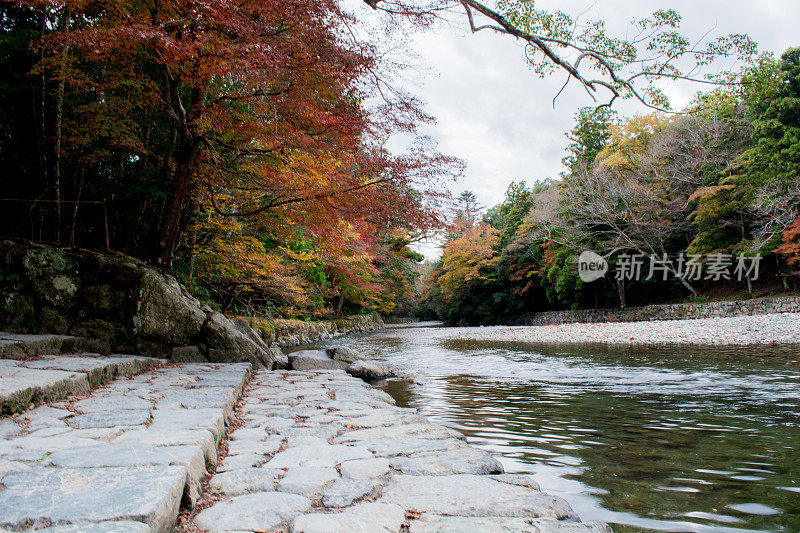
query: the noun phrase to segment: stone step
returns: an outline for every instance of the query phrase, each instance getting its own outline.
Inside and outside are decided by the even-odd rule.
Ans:
[[[76,337],[60,335],[39,335],[17,334],[0,332],[0,359],[24,359],[30,357],[48,354],[58,354],[64,351],[72,351],[80,348],[83,339]]]
[[[96,354],[71,354],[67,355],[46,355],[30,360],[20,360],[0,359],[0,415],[9,415],[23,412],[30,408],[32,404],[61,400],[73,395],[86,393],[92,388],[114,379],[139,373],[149,368],[163,364],[163,360],[136,356],[100,356]]]
[[[83,396],[40,406],[0,424],[0,483],[4,488],[0,493],[0,527],[15,531],[26,530],[100,532],[120,531],[165,533],[173,529],[181,504],[193,506],[200,496],[202,479],[217,462],[217,448],[251,371],[250,364],[189,364],[162,366],[125,379],[117,379]],[[84,366],[80,372],[88,384],[91,374]],[[62,360],[61,365],[74,370],[79,368]],[[62,370],[34,369],[40,371],[56,372]]]
[[[579,533],[609,533],[606,524],[581,522],[565,500],[542,493],[529,477],[503,473],[503,466],[489,453],[467,445],[463,435],[447,427],[433,424],[415,410],[396,407],[390,396],[339,370],[256,372],[238,414],[244,425],[231,434],[227,454],[208,483],[208,504],[186,526],[210,532],[245,531],[278,531],[296,533],[400,531],[501,531]]]

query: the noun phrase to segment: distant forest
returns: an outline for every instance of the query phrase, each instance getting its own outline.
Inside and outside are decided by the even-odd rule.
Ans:
[[[504,202],[482,215],[473,194],[463,193],[441,260],[429,266],[421,285],[424,298],[417,312],[422,318],[439,318],[451,323],[516,323],[523,314],[549,310],[614,307],[686,300],[700,301],[797,291],[800,262],[800,49],[789,49],[780,60],[767,56],[745,73],[739,85],[699,95],[689,108],[678,114],[657,113],[625,119],[606,108],[586,108],[577,113],[562,176],[528,185],[524,182],[511,183]],[[616,280],[612,275],[588,284],[579,279],[576,258],[587,249],[615,261],[619,256],[638,254],[649,257],[694,256],[707,263],[713,257],[762,256],[758,281],[750,283],[736,278],[685,280],[676,276],[647,278],[646,267],[641,280]]]

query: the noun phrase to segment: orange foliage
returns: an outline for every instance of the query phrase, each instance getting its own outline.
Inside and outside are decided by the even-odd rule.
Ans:
[[[484,223],[480,223],[474,227],[466,229],[460,237],[448,243],[443,250],[441,274],[437,279],[445,301],[449,301],[466,291],[473,281],[485,279],[483,272],[491,268],[498,260],[494,249],[499,241],[499,231]]]
[[[800,215],[787,227],[783,235],[783,245],[777,249],[778,252],[785,255],[789,264],[795,267],[800,267]]]

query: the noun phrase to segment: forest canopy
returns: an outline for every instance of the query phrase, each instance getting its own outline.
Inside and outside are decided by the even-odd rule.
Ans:
[[[364,311],[408,313],[417,307],[421,256],[412,250],[413,242],[440,231],[450,235],[442,284],[433,283],[452,305],[493,275],[519,281],[524,287],[490,293],[497,306],[507,301],[509,314],[530,306],[526,299],[537,283],[547,293],[546,305],[576,305],[586,299],[564,269],[572,247],[559,248],[559,239],[581,246],[593,228],[579,223],[564,205],[580,206],[582,179],[619,184],[621,176],[638,175],[664,155],[649,143],[668,132],[681,143],[680,128],[727,143],[693,188],[659,183],[660,198],[641,197],[665,212],[676,235],[692,231],[692,248],[764,248],[794,266],[800,224],[793,221],[797,202],[786,200],[793,170],[782,153],[794,146],[775,126],[792,123],[792,93],[778,81],[787,66],[757,55],[755,44],[744,34],[694,41],[680,33],[681,16],[669,8],[633,21],[628,37],[609,35],[603,22],[536,8],[532,0],[503,0],[491,6],[472,0],[367,0],[364,5],[385,34],[454,20],[474,32],[487,31],[524,43],[524,60],[538,76],[565,75],[565,84],[579,84],[596,107],[581,112],[563,182],[512,186],[507,200],[481,222],[473,202],[453,221],[447,183],[463,173],[463,163],[443,153],[419,131],[432,121],[419,100],[392,84],[392,73],[399,68],[361,27],[361,16],[338,0],[263,0],[232,2],[97,0],[17,0],[0,3],[0,157],[5,173],[1,235],[57,244],[122,250],[172,272],[199,296],[226,312],[312,316]],[[627,97],[650,109],[668,109],[660,82],[692,81],[724,88],[696,105],[696,126],[654,115],[624,124],[616,119],[608,106]],[[752,192],[734,189],[745,171],[721,168],[733,160],[761,182]],[[548,283],[538,281],[542,268],[505,253],[525,248],[546,266]],[[751,206],[753,216],[737,222],[731,213],[739,205]],[[406,151],[390,151],[388,141],[399,136],[409,140]],[[717,64],[720,60],[746,68],[745,78]],[[689,219],[678,205],[686,197],[692,208]],[[735,228],[744,228],[740,244],[733,243]],[[713,228],[716,220],[724,221],[722,234]],[[630,152],[642,161],[625,162]]]
[[[460,161],[440,154],[431,140],[417,134],[419,126],[431,121],[414,99],[395,92],[379,99],[381,59],[375,47],[349,38],[342,30],[355,21],[333,0],[268,0],[239,3],[178,0],[153,2],[106,1],[2,2],[2,60],[0,157],[6,173],[3,234],[69,245],[114,247],[171,269],[197,292],[226,311],[254,310],[313,314],[371,309],[388,313],[408,296],[410,264],[420,258],[407,245],[442,226],[441,204],[448,196],[443,183],[460,173]],[[406,153],[389,153],[385,140],[398,133],[414,139]]]

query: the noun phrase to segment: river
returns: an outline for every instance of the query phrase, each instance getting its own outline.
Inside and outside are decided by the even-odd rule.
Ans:
[[[705,532],[777,531],[800,532],[800,346],[734,347],[622,347],[567,345],[538,346],[522,343],[460,340],[465,329],[430,327],[393,328],[331,341],[324,345],[346,344],[388,364],[402,373],[415,375],[414,381],[394,380],[384,386],[400,405],[419,408],[429,419],[461,430],[472,444],[496,453],[508,472],[530,474],[547,493],[564,497],[584,520],[603,520],[619,532],[644,531]]]

